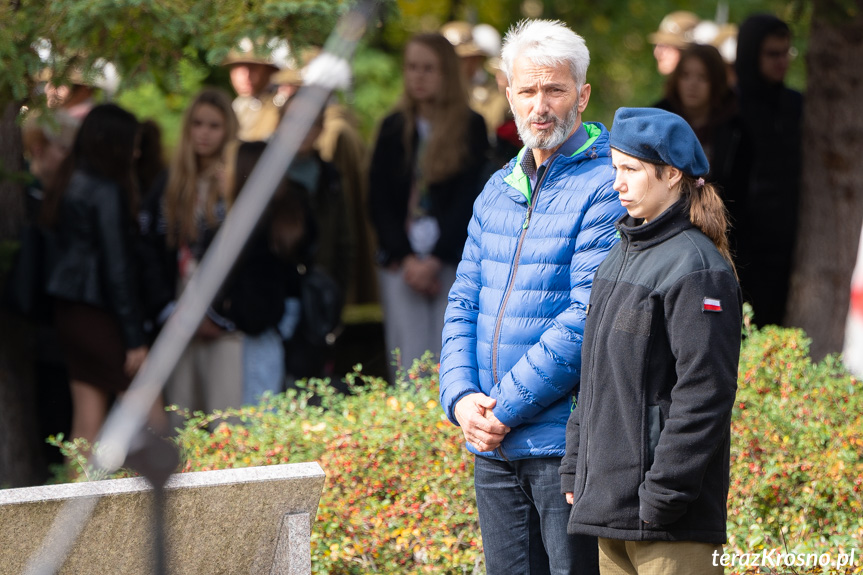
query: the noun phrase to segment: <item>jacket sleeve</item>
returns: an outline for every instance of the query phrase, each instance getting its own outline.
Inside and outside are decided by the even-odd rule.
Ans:
[[[159,220],[162,216],[161,208],[164,191],[167,181],[167,173],[162,173],[156,180],[142,203],[138,216],[139,229],[140,235],[137,240],[136,247],[139,268],[141,293],[140,294],[145,320],[153,325],[158,324],[159,314],[175,299],[176,281],[176,252],[167,248],[164,230],[160,230]]]
[[[577,391],[580,376],[582,344],[587,307],[594,274],[616,241],[614,224],[622,212],[616,193],[611,188],[613,182],[609,179],[596,192],[582,219],[581,227],[577,235],[570,267],[570,306],[553,319],[552,325],[500,381],[490,394],[498,402],[492,411],[501,422],[512,428],[527,422],[556,401]]]
[[[561,479],[561,493],[570,493],[574,492],[574,487],[575,479],[580,437],[580,408],[577,404],[575,409],[571,412],[567,422],[565,438],[566,438],[565,450],[565,454],[561,461],[559,472]]]
[[[458,425],[454,412],[454,407],[459,400],[466,395],[480,391],[476,353],[477,345],[477,321],[479,310],[479,297],[481,286],[481,251],[480,247],[481,225],[478,215],[482,202],[482,195],[475,203],[474,214],[468,226],[468,238],[464,247],[462,259],[457,269],[456,279],[450,291],[443,332],[440,370],[440,403],[446,415],[452,423]]]
[[[684,514],[689,503],[698,498],[705,472],[716,451],[727,439],[735,394],[741,338],[741,301],[736,280],[730,272],[705,270],[689,274],[675,284],[666,296],[665,311],[669,341],[676,363],[677,381],[672,389],[669,413],[660,434],[652,465],[639,489],[641,520],[661,525],[672,523]],[[703,312],[704,297],[720,299],[721,312]]]
[[[135,272],[128,230],[124,224],[128,219],[122,200],[121,191],[116,187],[105,185],[99,185],[94,190],[96,225],[99,248],[104,257],[103,277],[110,306],[119,319],[126,348],[133,349],[146,344],[141,309],[134,280]]]

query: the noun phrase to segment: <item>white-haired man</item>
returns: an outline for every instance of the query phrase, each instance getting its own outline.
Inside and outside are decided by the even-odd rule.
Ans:
[[[565,425],[577,396],[583,331],[593,274],[615,241],[614,222],[624,213],[614,190],[607,130],[601,124],[581,122],[592,91],[585,78],[590,56],[582,38],[558,21],[529,20],[517,24],[505,37],[501,58],[509,83],[507,93],[525,148],[505,167],[493,175],[475,203],[469,233],[446,313],[440,373],[440,402],[449,419],[462,428],[469,450],[475,454],[475,487],[488,574],[535,573],[566,574],[598,573],[596,539],[566,534],[570,509],[562,492],[558,470],[565,447]]]

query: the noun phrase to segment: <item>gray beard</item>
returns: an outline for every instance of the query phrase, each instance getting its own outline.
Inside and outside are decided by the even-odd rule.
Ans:
[[[522,117],[513,109],[513,113],[520,138],[525,145],[532,149],[553,149],[558,147],[566,141],[575,126],[577,119],[577,105],[569,110],[563,120],[551,112],[545,116],[533,115],[526,118]],[[554,126],[551,132],[546,131],[539,134],[534,134],[529,126],[534,122],[543,122],[553,121]]]

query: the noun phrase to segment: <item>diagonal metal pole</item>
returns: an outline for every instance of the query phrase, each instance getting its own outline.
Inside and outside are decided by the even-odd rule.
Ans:
[[[176,309],[155,342],[145,362],[121,401],[112,409],[98,438],[91,460],[98,476],[105,476],[122,467],[135,436],[144,426],[148,413],[242,250],[315,120],[322,111],[330,94],[339,84],[338,71],[349,71],[349,62],[375,11],[378,1],[364,1],[342,16],[319,57],[309,64],[304,76],[304,82],[266,149],[179,301]],[[24,575],[53,575],[60,569],[80,533],[95,509],[97,498],[67,502],[59,511],[45,539],[47,550],[38,552],[30,558]]]

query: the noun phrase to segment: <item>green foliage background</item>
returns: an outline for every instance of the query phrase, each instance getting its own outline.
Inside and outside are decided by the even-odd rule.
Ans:
[[[16,12],[9,3],[0,4],[0,61],[0,103],[11,99],[26,100],[34,89],[33,77],[41,65],[30,45],[38,38],[49,38],[59,54],[76,54],[75,59],[58,61],[55,72],[63,79],[70,62],[87,65],[100,56],[115,61],[124,77],[117,100],[143,118],[153,118],[162,126],[168,149],[176,142],[179,117],[193,94],[205,83],[230,89],[225,72],[219,64],[235,41],[245,35],[254,37],[285,36],[298,48],[309,43],[321,43],[348,2],[344,0],[248,0],[244,2],[197,0],[54,0],[48,3],[22,0]],[[718,8],[717,0],[597,0],[591,3],[562,0],[386,0],[377,22],[366,35],[354,61],[355,87],[343,98],[356,109],[364,136],[371,140],[377,123],[393,105],[401,91],[400,63],[403,46],[413,33],[434,30],[450,19],[489,23],[502,33],[525,16],[561,19],[586,38],[593,60],[587,77],[594,90],[585,118],[609,124],[617,107],[624,105],[648,105],[661,97],[663,79],[658,75],[647,38],[667,12],[684,9],[693,11],[704,19],[714,19]],[[738,23],[754,12],[772,12],[787,20],[795,33],[794,45],[800,55],[805,54],[811,8],[810,0],[726,0],[730,22]],[[800,90],[806,86],[803,57],[794,60],[787,83]]]
[[[393,49],[404,44],[412,32],[419,30],[434,30],[442,23],[452,18],[491,24],[503,34],[517,20],[527,16],[560,19],[585,38],[592,57],[587,79],[594,87],[585,118],[610,125],[615,110],[621,106],[647,106],[661,98],[663,79],[658,73],[647,36],[655,30],[664,15],[676,10],[690,10],[703,19],[715,19],[719,2],[712,0],[600,0],[592,2],[574,2],[570,0],[451,0],[439,3],[422,0],[398,0],[401,11],[401,25],[388,27],[384,30],[383,41]],[[812,4],[803,0],[727,0],[728,22],[740,24],[749,15],[760,12],[771,12],[787,21],[795,34],[794,45],[800,55],[805,53]],[[788,84],[799,91],[805,89],[805,74],[803,58],[796,58],[789,73]]]

